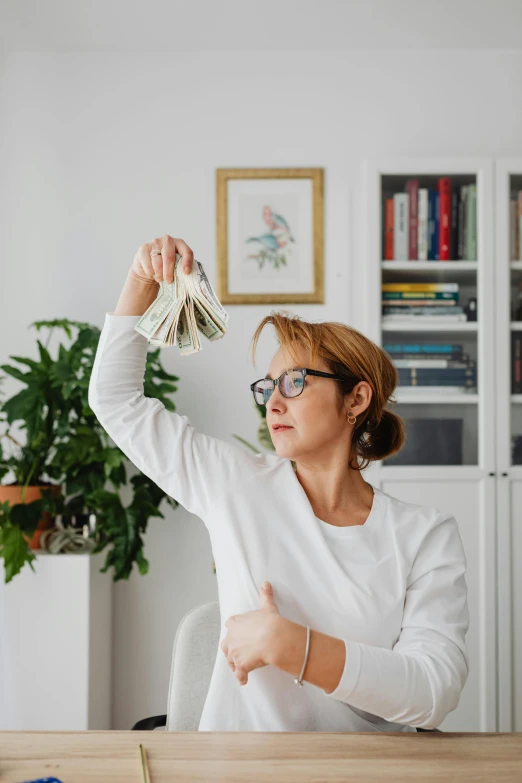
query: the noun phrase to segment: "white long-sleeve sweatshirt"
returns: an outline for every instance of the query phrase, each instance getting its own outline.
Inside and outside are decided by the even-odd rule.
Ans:
[[[220,643],[228,631],[224,624],[231,615],[259,609],[259,587],[265,579],[272,583],[276,603],[283,617],[345,641],[346,656],[341,680],[332,694],[307,682],[297,688],[292,675],[269,665],[250,672],[247,685],[240,685],[218,644],[212,677],[198,730],[233,731],[405,731],[437,727],[457,705],[468,675],[469,662],[465,638],[469,623],[465,574],[467,563],[456,519],[439,509],[401,501],[375,487],[370,515],[362,526],[336,527],[317,518],[289,460],[268,452],[255,454],[242,447],[196,431],[187,416],[168,411],[159,400],[143,396],[143,381],[148,341],[133,329],[139,317],[106,314],[89,386],[89,404],[110,436],[136,466],[190,512],[201,518],[208,530],[215,561],[221,621]]]

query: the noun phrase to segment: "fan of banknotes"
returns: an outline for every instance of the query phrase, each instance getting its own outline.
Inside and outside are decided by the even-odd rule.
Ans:
[[[172,283],[161,282],[157,298],[140,318],[134,328],[154,345],[169,346],[177,344],[183,356],[202,350],[198,331],[211,341],[222,338],[226,332],[229,316],[220,303],[210,283],[200,262],[194,259],[190,275],[182,272],[180,262],[181,256],[176,253],[176,259],[174,279]]]

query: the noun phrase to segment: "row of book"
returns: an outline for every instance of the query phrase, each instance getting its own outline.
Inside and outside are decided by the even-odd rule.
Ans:
[[[476,362],[463,349],[463,345],[458,343],[447,343],[424,342],[420,343],[392,343],[384,344],[383,348],[390,356],[398,372],[399,378],[399,387],[403,390],[412,390],[421,387],[433,393],[474,393],[477,389],[477,371]]]
[[[522,260],[522,245],[521,241],[522,237],[522,191],[511,193],[510,202],[510,256],[511,260]]]
[[[459,284],[455,282],[451,283],[430,283],[407,282],[403,283],[382,283],[382,324],[388,324],[408,322],[439,323],[465,322],[469,319],[466,312],[459,302]]]
[[[511,394],[522,394],[522,332],[518,331],[513,331],[511,334]]]
[[[404,261],[409,260],[428,261],[477,260],[477,184],[453,186],[450,177],[440,177],[437,188],[420,188],[418,179],[407,179],[404,192],[392,193],[383,192],[383,214],[382,247],[384,260]]]

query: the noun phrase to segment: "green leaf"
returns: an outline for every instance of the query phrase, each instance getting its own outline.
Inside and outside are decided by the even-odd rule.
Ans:
[[[19,420],[25,420],[28,432],[34,433],[38,428],[39,421],[41,421],[43,406],[43,402],[36,389],[30,388],[22,390],[4,403],[3,408],[7,415],[7,419],[9,423]]]
[[[9,358],[19,363],[24,364],[32,369],[37,372],[41,371],[42,367],[40,363],[30,358],[22,357],[11,355]]]
[[[33,571],[32,561],[35,560],[35,556],[30,549],[19,527],[10,523],[5,523],[0,526],[0,557],[4,559],[5,577],[5,582],[8,583],[20,572],[25,563],[29,563]]]
[[[27,384],[26,377],[31,373],[25,373],[21,372],[18,368],[12,367],[9,365],[0,365],[0,369],[1,369],[7,374]]]
[[[37,340],[38,348],[39,348],[40,356],[41,361],[45,368],[49,369],[53,365],[53,361],[48,351],[42,344],[39,340]]]
[[[39,522],[42,517],[43,503],[41,499],[37,499],[29,503],[20,503],[14,504],[11,508],[11,519],[13,523],[19,527],[21,531],[29,535],[33,534]]]

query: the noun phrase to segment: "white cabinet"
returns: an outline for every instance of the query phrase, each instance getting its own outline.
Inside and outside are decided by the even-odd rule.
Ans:
[[[105,559],[105,554],[47,554],[38,552],[34,563],[35,573],[27,566],[6,585],[2,560],[0,563],[0,729],[21,731],[30,730],[62,731],[66,730],[111,729],[112,582],[110,573],[99,573]]]
[[[513,624],[506,618],[502,626],[499,602],[512,593],[497,557],[497,540],[508,550],[522,552],[522,539],[507,541],[509,481],[500,476],[502,469],[497,446],[499,439],[509,437],[505,420],[499,433],[498,407],[510,407],[504,368],[503,382],[497,374],[497,360],[509,362],[507,351],[509,328],[504,323],[502,335],[498,334],[498,293],[495,287],[496,266],[507,262],[494,256],[494,190],[493,160],[470,158],[366,160],[363,170],[363,191],[366,208],[365,243],[363,252],[364,312],[359,313],[360,328],[380,346],[418,347],[425,343],[440,344],[442,350],[459,351],[477,370],[476,388],[452,393],[423,385],[398,388],[391,409],[405,419],[407,436],[419,438],[419,455],[408,464],[395,464],[390,460],[372,467],[372,480],[393,496],[415,503],[437,507],[456,516],[468,563],[466,574],[470,620],[467,642],[470,656],[470,673],[458,706],[441,725],[442,731],[515,731],[499,692],[500,683],[508,694],[513,680],[507,668],[499,680],[499,667],[508,662],[509,654],[505,649],[498,655],[501,635],[507,643]],[[476,192],[476,257],[453,257],[446,261],[386,260],[383,251],[384,203],[390,194],[404,192],[408,180],[415,179],[419,188],[433,191],[441,178],[449,178],[461,196],[461,187]],[[445,322],[382,319],[382,285],[388,283],[388,289],[404,289],[407,283],[450,284],[458,291],[457,305],[467,308],[471,300],[477,303],[477,320]],[[422,427],[461,432],[447,461],[432,465],[430,451],[422,441]],[[522,659],[522,638],[519,631],[518,659]],[[518,682],[522,682],[522,664],[518,664]],[[452,287],[436,285],[432,289],[448,290]],[[413,376],[412,384],[425,383]]]

